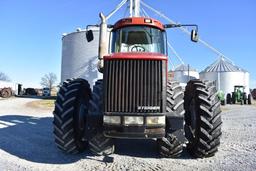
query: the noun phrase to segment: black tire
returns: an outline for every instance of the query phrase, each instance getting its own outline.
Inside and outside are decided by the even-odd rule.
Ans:
[[[226,97],[227,104],[231,104],[232,98],[231,99],[231,94],[229,92]]]
[[[8,94],[9,96],[7,97],[11,97],[13,95],[12,90],[11,88],[8,88]]]
[[[236,101],[235,92],[232,92],[232,104],[236,104]]]
[[[243,93],[243,98],[242,101],[243,99],[245,106],[247,103],[247,97],[246,93]]]
[[[185,105],[184,103],[185,109],[185,135],[189,142],[187,145],[188,150],[193,156],[202,158],[205,157],[210,157],[214,155],[218,151],[218,147],[220,143],[220,137],[222,133],[221,130],[222,121],[221,120],[221,115],[220,102],[218,98],[217,91],[215,87],[212,82],[197,80],[192,80],[187,84],[185,92]]]
[[[225,100],[221,100],[221,105],[225,106],[226,104],[225,105]]]
[[[104,155],[104,156],[113,154],[115,149],[115,148],[114,144],[113,139],[105,137],[103,133],[98,133],[97,135],[92,138],[89,142],[89,147],[92,152],[97,155]]]
[[[93,88],[92,98],[90,101],[89,114],[97,117],[100,120],[96,123],[98,124],[93,126],[97,129],[95,132],[96,136],[92,137],[92,138],[89,142],[89,149],[94,153],[98,155],[109,155],[114,153],[114,144],[113,139],[105,137],[103,134],[103,88],[103,80],[97,80]]]
[[[252,103],[252,99],[251,94],[248,94],[248,105],[251,105]]]
[[[67,153],[72,153],[72,154],[76,153],[81,152],[85,149],[88,143],[84,135],[86,128],[86,116],[88,112],[89,101],[91,97],[91,91],[89,83],[85,80],[81,79],[71,79],[73,80],[68,80],[64,82],[59,91],[57,97],[55,104],[55,108],[53,113],[54,115],[54,122],[53,120],[54,130],[55,142],[58,148]]]
[[[168,113],[172,113],[174,115],[178,115],[184,117],[184,112],[185,114],[184,107],[184,94],[182,88],[177,81],[168,81],[167,86],[167,102],[166,109]],[[168,125],[168,121],[166,121],[167,125],[166,126],[166,136],[161,139],[158,139],[158,148],[160,155],[164,157],[173,158],[177,157],[182,153],[183,149],[183,143],[179,141],[178,140],[172,133],[171,135],[171,129],[172,131],[171,125]],[[167,120],[168,120],[168,116],[167,115]]]
[[[9,90],[6,88],[5,88],[1,90],[1,96],[4,98],[9,98],[11,96]]]
[[[163,138],[158,140],[158,150],[160,154],[162,157],[173,158],[180,156],[183,150],[183,144],[180,143],[174,135],[166,133],[168,134]]]

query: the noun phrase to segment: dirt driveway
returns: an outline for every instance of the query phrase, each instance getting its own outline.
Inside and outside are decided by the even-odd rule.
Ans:
[[[53,141],[52,128],[52,115],[49,109],[45,110],[41,108],[32,108],[26,104],[36,99],[18,98],[12,98],[7,100],[0,100],[0,170],[69,170],[143,170],[147,171],[152,170],[240,170],[256,170],[256,107],[252,106],[226,106],[222,114],[223,122],[223,130],[222,143],[215,157],[204,159],[193,159],[185,151],[179,159],[173,159],[159,158],[156,148],[156,143],[153,141],[132,140],[126,141],[120,140],[116,140],[116,154],[112,155],[114,162],[110,163],[105,162],[105,158],[101,156],[94,156],[88,151],[78,155],[68,155],[64,154],[56,148]]]

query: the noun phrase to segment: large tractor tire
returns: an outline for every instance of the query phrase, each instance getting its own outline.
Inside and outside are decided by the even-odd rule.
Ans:
[[[103,134],[103,88],[103,80],[98,80],[95,84],[93,88],[92,98],[90,101],[89,114],[97,118],[97,124],[96,124],[93,126],[97,129],[95,132],[96,136],[92,137],[92,138],[89,142],[89,149],[94,153],[98,155],[109,155],[113,153],[114,153],[114,146],[113,139],[105,137]]]
[[[218,151],[218,147],[220,143],[220,137],[222,133],[221,128],[222,123],[221,116],[220,102],[217,96],[217,91],[215,87],[212,82],[197,80],[192,80],[187,84],[185,92],[185,98],[184,96],[185,102],[184,104],[185,108],[185,135],[189,142],[187,145],[188,150],[193,156],[202,158],[205,157],[210,157],[214,155]]]
[[[11,92],[9,88],[3,88],[1,91],[1,96],[4,98],[9,98],[11,96]]]
[[[227,104],[231,104],[232,102],[232,98],[230,93],[228,93],[226,98]]]
[[[86,124],[86,116],[88,112],[89,101],[91,97],[91,91],[89,83],[85,80],[81,79],[71,79],[73,80],[68,80],[64,82],[59,91],[57,97],[55,104],[55,108],[53,113],[54,115],[54,122],[53,120],[54,130],[55,142],[58,148],[67,153],[72,153],[72,154],[76,153],[81,152],[85,149],[88,143],[87,137],[85,136]]]
[[[7,88],[8,94],[9,96],[7,97],[11,97],[13,94],[12,89],[11,88]]]
[[[248,105],[251,105],[252,103],[252,99],[251,94],[248,94]]]
[[[185,111],[184,110],[184,102],[183,97],[184,99],[184,94],[182,88],[177,81],[169,81],[167,84],[167,102],[166,106],[167,108],[167,112],[170,113],[175,116],[181,116],[182,120],[182,130],[183,128],[183,119]],[[183,142],[179,141],[177,137],[173,134],[171,133],[175,131],[176,130],[170,131],[172,130],[171,125],[168,125],[168,117],[167,115],[166,136],[161,139],[157,139],[158,145],[158,147],[160,155],[164,157],[173,158],[177,157],[182,153],[183,149]]]

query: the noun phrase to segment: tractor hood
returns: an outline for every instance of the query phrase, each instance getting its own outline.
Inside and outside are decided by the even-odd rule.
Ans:
[[[136,60],[134,59],[150,60],[166,60],[166,61],[168,60],[167,56],[164,55],[159,53],[143,53],[139,52],[137,53],[131,52],[133,53],[124,52],[126,53],[115,53],[104,56],[104,60],[119,59],[132,59]]]

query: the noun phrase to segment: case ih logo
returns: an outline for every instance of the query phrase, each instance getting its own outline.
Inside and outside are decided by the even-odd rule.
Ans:
[[[156,110],[154,111],[160,110],[160,106],[138,106],[138,110]]]

